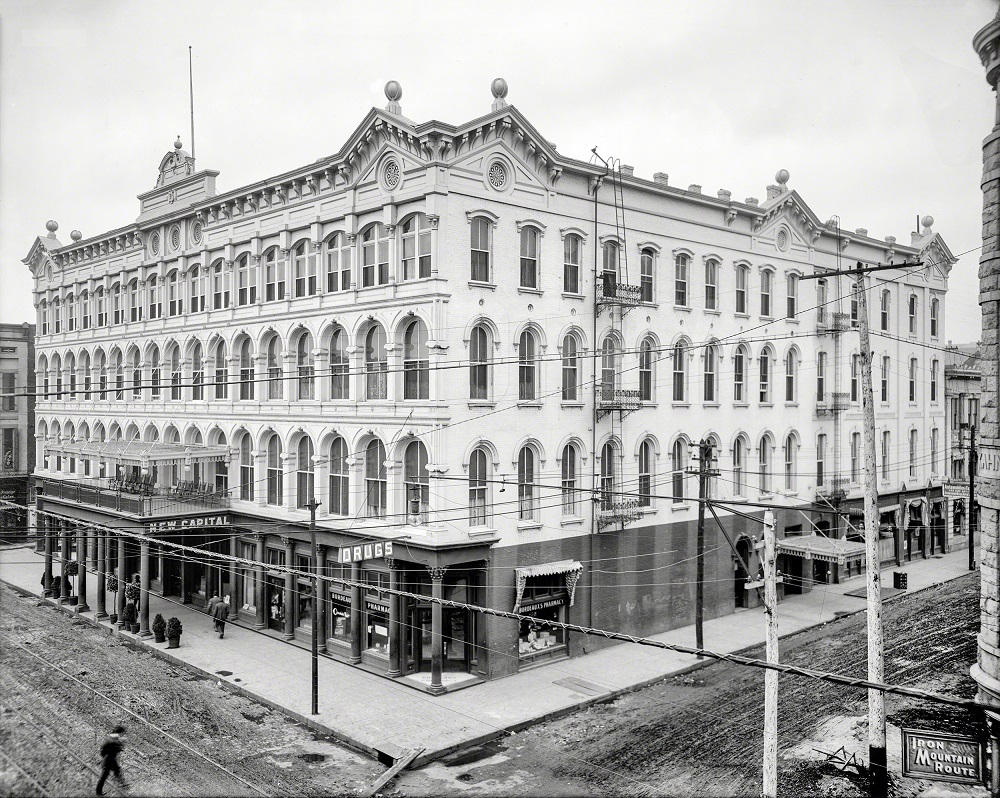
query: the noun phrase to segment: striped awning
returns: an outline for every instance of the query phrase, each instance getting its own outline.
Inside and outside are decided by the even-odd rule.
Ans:
[[[574,600],[575,588],[583,569],[582,564],[575,560],[564,560],[548,563],[515,568],[516,584],[516,595],[513,612],[517,613],[520,607],[528,578],[535,577],[559,575],[565,575],[566,586],[569,606],[573,606]]]
[[[808,536],[800,536],[783,539],[777,542],[777,552],[805,558],[810,558],[842,565],[849,560],[862,559],[865,555],[865,544],[844,539],[835,539],[813,534]]]

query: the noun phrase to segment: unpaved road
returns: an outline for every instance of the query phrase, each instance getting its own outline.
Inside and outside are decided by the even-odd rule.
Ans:
[[[491,745],[403,775],[396,787],[398,795],[539,796],[583,795],[757,796],[761,786],[763,671],[721,662],[665,681],[615,700],[507,737]],[[973,573],[948,584],[885,603],[886,680],[968,698],[975,697],[975,686],[968,674],[976,655],[980,577]],[[847,778],[812,749],[836,750],[841,744],[867,760],[866,692],[784,674],[779,677],[779,794],[787,796],[864,796],[867,782],[855,773]],[[846,674],[866,675],[865,613],[859,613],[781,641],[781,659],[785,662]],[[968,712],[889,695],[886,711],[890,724],[973,733],[976,727]],[[918,795],[929,783],[897,780],[895,795]],[[899,736],[890,735],[890,771],[899,772]],[[985,795],[983,790],[960,788],[956,794]],[[763,657],[762,650],[751,650],[753,656]]]

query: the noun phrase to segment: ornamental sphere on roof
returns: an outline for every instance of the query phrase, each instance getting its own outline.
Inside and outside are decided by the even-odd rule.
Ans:
[[[390,102],[398,102],[402,96],[402,91],[400,83],[394,80],[390,80],[385,85],[384,92],[385,90],[385,95]]]
[[[78,230],[73,230],[70,235],[71,239],[75,242],[82,239],[82,232]]]
[[[58,230],[59,224],[54,220],[47,221],[45,226],[48,232],[54,234]]]
[[[508,93],[508,85],[505,79],[501,78],[496,78],[492,81],[491,88],[493,96],[498,99],[502,99],[506,97]]]
[[[785,169],[781,169],[776,173],[775,178],[776,182],[781,185],[785,185],[788,181],[790,177],[789,171]]]
[[[177,150],[181,150],[183,145],[180,137],[178,134],[178,136],[174,143],[173,142],[173,147]]]
[[[928,229],[932,227],[934,223],[933,217],[929,215],[925,215],[921,220],[921,224],[924,228],[928,228]]]

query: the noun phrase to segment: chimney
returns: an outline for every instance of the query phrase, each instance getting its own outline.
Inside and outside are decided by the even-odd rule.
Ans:
[[[634,173],[634,166],[628,165],[620,165],[620,172],[623,177],[632,177]]]
[[[668,185],[669,174],[661,172],[656,172],[653,176],[654,183],[664,186]]]
[[[775,184],[771,184],[766,187],[767,196],[767,200],[769,201],[776,198],[783,192],[781,186]]]
[[[864,228],[858,228],[854,231],[857,235],[867,237],[869,232],[868,229]]]
[[[690,184],[688,188],[688,192],[698,194],[702,194],[702,186],[698,184]]]
[[[885,241],[891,248],[896,242],[896,237],[892,236],[887,236],[885,237]]]
[[[731,201],[732,192],[724,189],[719,189],[717,193],[718,198],[723,201],[727,202]]]
[[[760,204],[758,198],[753,197],[749,197],[745,199],[745,204],[751,207],[756,207]]]

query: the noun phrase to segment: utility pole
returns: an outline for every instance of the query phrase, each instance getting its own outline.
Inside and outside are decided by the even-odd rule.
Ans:
[[[320,632],[318,625],[320,593],[319,586],[319,570],[318,551],[316,531],[316,512],[320,504],[314,497],[306,506],[310,512],[310,525],[311,553],[313,576],[313,594],[311,652],[312,704],[311,715],[318,715],[318,636]]]
[[[865,266],[859,260],[855,268],[844,272],[828,271],[805,275],[801,279],[815,279],[839,275],[852,275],[855,281],[854,290],[859,302],[859,322],[862,387],[864,459],[864,503],[866,559],[868,647],[868,681],[882,682],[884,673],[884,637],[881,598],[881,581],[878,530],[878,502],[875,447],[875,421],[871,373],[872,356],[869,331],[867,294],[863,276],[870,272],[921,266],[923,262]],[[869,755],[869,798],[886,798],[888,785],[884,696],[880,691],[868,689]]]
[[[686,469],[686,473],[699,475],[699,498],[697,531],[696,610],[695,624],[696,630],[696,647],[700,649],[704,648],[703,622],[704,618],[704,584],[705,512],[708,495],[708,481],[711,476],[716,476],[720,472],[711,469],[713,443],[707,440],[700,440],[699,445],[699,466],[697,470],[691,469]],[[702,655],[697,655],[698,660],[703,659]]]
[[[766,641],[766,661],[777,663],[779,659],[778,624],[776,612],[777,606],[776,541],[775,530],[775,517],[773,511],[767,509],[764,514],[764,556],[763,560],[765,612],[767,620]],[[763,752],[763,790],[762,794],[764,798],[777,798],[777,715],[778,693],[778,671],[767,669],[764,674],[765,688]]]
[[[975,478],[977,465],[976,444],[976,427],[974,421],[970,419],[969,431],[970,429],[969,474],[968,523],[969,527],[969,571],[976,571],[977,564],[975,552],[975,533],[973,521],[973,509],[975,501]]]

